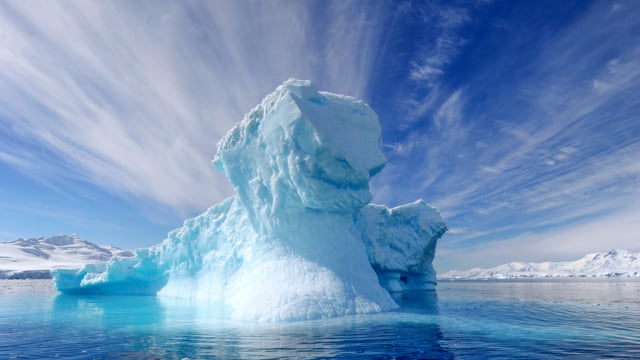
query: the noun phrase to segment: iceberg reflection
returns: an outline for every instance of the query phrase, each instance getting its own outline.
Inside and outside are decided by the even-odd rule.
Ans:
[[[436,291],[414,291],[394,294],[394,300],[402,305],[400,310],[372,315],[358,315],[319,320],[273,323],[240,322],[228,320],[228,310],[221,306],[205,306],[192,302],[171,301],[153,296],[81,296],[60,295],[55,298],[52,313],[62,332],[72,333],[63,336],[82,337],[95,342],[92,352],[98,351],[108,357],[167,358],[325,358],[329,357],[348,358],[378,358],[392,355],[409,358],[450,358],[449,354],[440,344],[442,333],[437,320],[438,308]]]

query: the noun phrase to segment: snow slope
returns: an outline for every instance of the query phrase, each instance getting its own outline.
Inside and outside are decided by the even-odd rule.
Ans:
[[[640,277],[640,253],[632,253],[624,250],[614,249],[606,253],[590,253],[575,261],[561,262],[545,262],[539,263],[513,262],[487,269],[476,268],[464,271],[455,270],[440,274],[439,279],[498,279],[521,278],[558,277]]]
[[[0,279],[41,278],[50,278],[50,270],[58,268],[81,267],[88,263],[106,261],[114,256],[127,257],[134,256],[132,252],[109,246],[100,246],[82,239],[77,235],[59,235],[51,237],[46,237],[23,239],[19,239],[9,242],[0,242]]]
[[[370,205],[369,179],[382,169],[386,161],[380,149],[381,131],[377,116],[367,104],[355,98],[319,91],[308,81],[289,79],[268,95],[219,141],[217,153],[212,165],[227,176],[237,193],[196,217],[185,221],[183,226],[171,232],[163,243],[145,251],[139,250],[135,258],[88,265],[79,270],[54,270],[57,289],[66,293],[149,294],[191,300],[225,309],[232,319],[258,321],[302,320],[391,310],[398,306],[389,293],[409,289],[433,289],[436,279],[432,264],[437,241],[447,229],[437,210],[420,201],[390,209],[381,205]]]

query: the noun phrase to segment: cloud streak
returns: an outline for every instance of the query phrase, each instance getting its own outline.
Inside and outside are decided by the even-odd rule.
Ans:
[[[528,11],[507,11],[501,3],[452,4],[444,2],[240,1],[218,2],[155,2],[9,1],[0,4],[0,164],[71,198],[100,198],[106,193],[127,201],[150,219],[171,212],[176,220],[197,212],[233,193],[226,179],[208,166],[218,139],[266,94],[288,77],[312,79],[320,89],[362,97],[380,114],[388,165],[371,183],[375,201],[397,206],[421,196],[441,209],[453,231],[441,242],[442,264],[451,267],[474,262],[471,251],[485,244],[515,252],[523,240],[576,234],[569,227],[607,219],[607,224],[622,223],[623,209],[637,212],[640,176],[640,44],[636,41],[640,6],[633,2],[618,3],[596,2],[560,15],[564,5],[553,2],[554,12],[545,13],[518,3]]]
[[[232,190],[222,175],[217,175],[208,165],[218,139],[269,91],[290,76],[315,79],[321,88],[362,96],[366,90],[377,44],[375,39],[384,28],[376,19],[377,7],[361,12],[353,5],[334,2],[325,7],[321,23],[314,23],[314,9],[292,2],[218,2],[214,3],[134,2],[119,1],[103,3],[41,1],[36,3],[15,1],[0,4],[1,41],[0,52],[0,128],[4,140],[0,145],[0,160],[53,187],[67,189],[77,182],[86,182],[117,195],[168,207],[181,214],[204,208],[229,195]]]
[[[388,146],[392,165],[383,175],[385,185],[377,195],[376,201],[385,202],[422,196],[442,210],[455,233],[447,235],[440,246],[442,253],[457,260],[445,263],[449,268],[480,261],[475,255],[481,244],[494,248],[504,246],[513,258],[517,258],[522,233],[544,233],[551,238],[559,239],[559,234],[575,234],[565,227],[588,219],[595,221],[623,208],[638,212],[637,208],[629,207],[640,198],[640,168],[637,161],[640,156],[640,100],[640,45],[630,41],[640,8],[629,2],[610,12],[610,3],[595,3],[590,9],[562,28],[555,30],[554,36],[533,40],[525,34],[510,34],[509,41],[527,40],[527,47],[539,50],[533,54],[512,52],[499,55],[496,62],[475,68],[476,72],[463,83],[464,89],[445,90],[440,86],[438,97],[424,97],[421,115],[408,132],[419,130],[420,136],[411,136]],[[450,66],[463,68],[467,48],[459,48],[457,57],[448,57]],[[454,74],[438,71],[438,83],[446,84]],[[522,31],[511,24],[493,30],[497,32]],[[579,255],[585,246],[574,247],[574,255]],[[501,48],[506,51],[519,46],[506,44]],[[474,23],[472,11],[464,22]],[[457,32],[450,32],[444,37],[455,39]],[[574,244],[578,239],[567,239],[565,244]],[[393,188],[406,189],[400,196]],[[558,233],[549,233],[550,229],[557,229]]]

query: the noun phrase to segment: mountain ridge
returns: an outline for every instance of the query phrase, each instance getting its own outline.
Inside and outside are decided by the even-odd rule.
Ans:
[[[62,234],[49,237],[30,238],[26,239],[22,238],[7,242],[0,242],[0,279],[51,278],[50,270],[58,268],[79,268],[88,263],[107,261],[114,256],[125,257],[135,256],[132,251],[121,249],[110,245],[106,246],[101,246],[83,239],[77,234],[66,235]]]
[[[640,278],[640,253],[634,253],[620,249],[613,249],[607,252],[590,253],[577,260],[560,262],[512,262],[489,268],[475,268],[467,270],[452,270],[438,275],[438,279],[444,280],[453,279],[467,280],[490,279],[537,278],[560,277],[629,277]]]

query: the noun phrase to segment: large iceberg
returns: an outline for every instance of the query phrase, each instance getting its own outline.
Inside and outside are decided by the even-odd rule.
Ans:
[[[139,250],[136,257],[124,259],[114,258],[106,263],[88,265],[79,270],[56,270],[53,275],[57,288],[65,293],[152,294],[220,305],[232,319],[266,321],[301,320],[386,311],[398,307],[389,293],[406,290],[428,290],[434,288],[436,279],[432,263],[437,241],[447,229],[439,213],[421,200],[391,209],[370,203],[369,179],[383,168],[386,159],[380,150],[381,132],[377,116],[367,104],[355,98],[317,91],[309,81],[290,79],[282,84],[244,117],[219,143],[213,166],[228,177],[237,194],[184,223],[183,227],[171,231],[164,242],[149,249]]]

